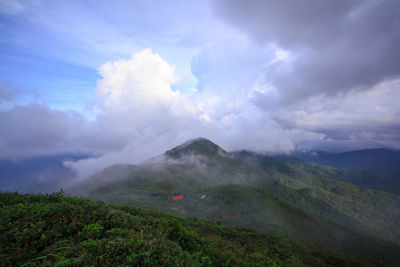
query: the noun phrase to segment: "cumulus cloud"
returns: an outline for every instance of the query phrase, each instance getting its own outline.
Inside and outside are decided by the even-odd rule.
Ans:
[[[102,77],[98,82],[96,90],[102,107],[102,112],[97,118],[95,123],[98,130],[102,132],[111,139],[115,139],[123,145],[117,149],[111,150],[97,158],[83,160],[77,163],[67,163],[70,167],[78,170],[85,177],[102,168],[114,163],[137,163],[162,153],[174,146],[194,137],[203,136],[212,140],[229,150],[240,149],[287,151],[295,148],[295,138],[304,135],[322,138],[321,135],[294,129],[282,129],[280,125],[253,104],[250,97],[244,99],[240,96],[227,98],[209,91],[199,92],[189,97],[181,94],[178,90],[173,90],[172,85],[178,80],[173,67],[150,49],[146,49],[134,54],[130,59],[120,60],[106,63],[99,68],[99,73]]]

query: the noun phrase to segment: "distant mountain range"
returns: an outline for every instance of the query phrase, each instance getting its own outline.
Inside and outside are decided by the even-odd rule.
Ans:
[[[377,260],[392,264],[400,261],[400,197],[394,194],[369,189],[349,183],[350,177],[374,179],[378,176],[369,176],[365,173],[346,171],[330,167],[316,165],[294,157],[270,157],[245,151],[233,153],[229,153],[207,139],[199,138],[187,142],[141,165],[111,165],[78,186],[70,189],[69,193],[117,204],[131,204],[141,207],[151,208],[182,216],[195,216],[229,225],[251,228],[286,237],[309,247],[321,249],[354,257]]]
[[[366,149],[362,150],[339,153],[331,153],[319,151],[308,153],[297,153],[293,155],[304,160],[322,165],[326,165],[338,168],[368,172],[382,177],[393,178],[400,178],[400,151],[384,149]]]
[[[88,157],[87,155],[65,154],[60,154],[58,155],[54,155],[37,157],[18,160],[0,160],[0,190],[7,191],[5,190],[13,191],[39,193],[40,192],[54,192],[59,191],[61,187],[68,185],[70,180],[75,177],[75,173],[70,169],[62,165],[64,160],[76,161]]]

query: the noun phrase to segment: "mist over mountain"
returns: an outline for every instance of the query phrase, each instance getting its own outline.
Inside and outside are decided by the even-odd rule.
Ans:
[[[165,152],[165,156],[176,159],[181,159],[186,157],[192,154],[196,156],[202,156],[210,158],[214,158],[219,156],[222,157],[228,157],[229,155],[227,152],[217,145],[213,143],[205,138],[200,137],[188,141],[172,149]]]
[[[117,204],[127,204],[156,209],[181,216],[194,216],[235,226],[248,227],[266,232],[283,236],[307,246],[346,255],[392,262],[400,248],[400,234],[398,226],[400,222],[400,197],[395,195],[342,182],[338,177],[347,177],[356,174],[363,178],[364,173],[345,173],[338,169],[316,165],[300,160],[275,157],[260,159],[256,154],[247,152],[229,153],[207,139],[196,138],[165,152],[164,154],[139,165],[113,165],[104,169],[78,186],[69,190],[70,193]]]
[[[325,166],[309,162],[293,155],[261,154],[244,150],[231,153],[207,139],[199,137],[192,139],[140,164],[115,164],[107,167],[83,181],[75,179],[74,173],[63,165],[64,160],[72,161],[88,157],[80,155],[60,155],[16,162],[3,161],[1,166],[5,177],[16,177],[15,184],[6,186],[20,190],[25,187],[27,192],[47,192],[58,191],[61,186],[69,194],[119,205],[126,205],[152,209],[178,216],[189,217],[196,217],[229,226],[249,228],[270,235],[282,237],[297,243],[309,249],[372,262],[379,262],[391,265],[399,261],[400,243],[400,188],[398,179],[382,177],[373,174]]]

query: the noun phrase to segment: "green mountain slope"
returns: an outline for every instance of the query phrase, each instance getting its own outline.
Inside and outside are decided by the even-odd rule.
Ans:
[[[354,167],[340,164],[335,164],[336,161],[331,162],[319,160],[331,155],[329,154],[322,154],[315,156],[310,156],[307,154],[296,154],[293,156],[285,156],[281,155],[277,156],[262,155],[246,151],[242,151],[238,152],[235,152],[235,155],[247,159],[261,167],[265,167],[271,165],[273,161],[275,164],[285,162],[289,163],[307,172],[311,172],[315,175],[322,177],[326,177],[340,181],[368,188],[375,190],[379,190],[398,195],[400,195],[400,181],[399,177],[395,178],[377,176],[375,173],[381,173],[383,176],[385,173],[381,171],[383,167],[376,168],[375,166],[380,164],[381,160],[371,163],[371,160],[367,160],[363,163],[365,167],[361,167],[363,158],[360,158],[358,163]],[[348,157],[354,154],[357,158],[357,153],[349,153],[332,154],[338,156],[341,161],[346,161],[353,162]],[[397,168],[397,164],[393,162],[388,164],[393,171],[391,171],[392,174],[397,173],[392,169]],[[347,156],[343,158],[339,157],[342,154]],[[379,170],[375,172],[370,171],[373,169]],[[317,163],[319,164],[313,164],[312,162]]]
[[[324,217],[346,224],[378,236],[384,237],[393,242],[399,243],[400,239],[399,231],[397,226],[400,225],[400,204],[399,197],[382,192],[368,189],[341,182],[336,180],[348,181],[352,177],[358,177],[363,180],[365,173],[356,172],[336,169],[331,167],[316,165],[296,158],[283,156],[268,156],[255,154],[250,152],[243,151],[234,154],[250,164],[261,168],[275,177],[280,183],[274,187],[267,183],[265,186],[259,185],[266,191],[277,196],[278,198],[299,208]],[[366,174],[366,179],[370,178],[370,174]]]
[[[363,149],[365,150],[360,150],[338,153],[315,152],[315,153],[299,153],[295,155],[304,160],[323,165],[326,165],[338,168],[353,170],[364,171],[383,177],[400,179],[400,151],[384,149]]]
[[[278,157],[279,160],[287,161],[292,164],[301,169],[303,169],[307,172],[312,172],[316,175],[322,177],[328,177],[332,179],[344,182],[371,189],[376,190],[384,191],[390,193],[400,196],[400,178],[390,178],[382,177],[372,174],[368,172],[354,171],[346,169],[341,169],[328,166],[324,166],[315,164],[301,160],[294,160],[290,157]]]
[[[261,168],[225,151],[206,139],[196,139],[167,152],[162,156],[151,160],[145,164],[140,166],[126,165],[117,165],[107,168],[73,190],[77,194],[114,203],[133,204],[157,209],[175,214],[187,216],[196,216],[237,226],[247,227],[281,235],[297,241],[305,245],[361,257],[388,260],[400,252],[399,245],[399,216],[400,198],[391,194],[367,189],[329,179],[279,160],[269,166]],[[184,195],[183,201],[168,200],[172,195]],[[205,193],[207,200],[203,201],[198,198]]]
[[[285,239],[244,229],[230,228],[194,218],[187,219],[164,214],[156,211],[144,210],[129,206],[113,206],[108,204],[71,197],[65,197],[59,193],[48,195],[23,195],[15,193],[0,193],[0,266],[108,266],[129,265],[152,266],[334,266],[378,266],[378,262],[362,262],[325,253],[312,251]]]

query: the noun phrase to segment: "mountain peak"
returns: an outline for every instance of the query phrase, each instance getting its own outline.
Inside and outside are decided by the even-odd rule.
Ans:
[[[202,137],[197,137],[199,138],[192,139],[172,149],[165,152],[166,155],[175,158],[179,158],[184,155],[193,154],[207,156],[213,156],[229,154],[217,145],[211,141],[207,139]]]

